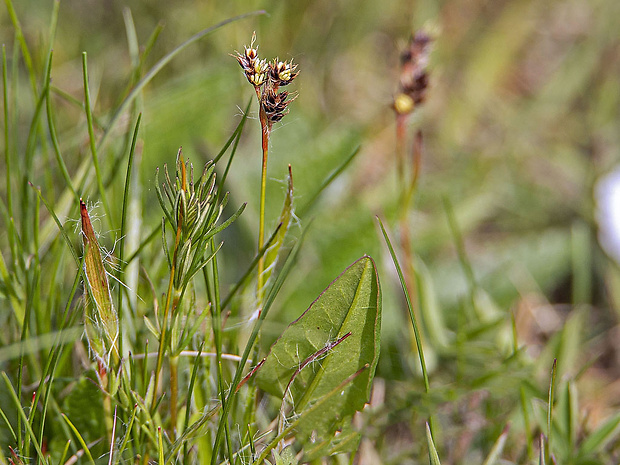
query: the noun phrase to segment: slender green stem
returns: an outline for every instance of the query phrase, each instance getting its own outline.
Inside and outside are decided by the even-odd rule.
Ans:
[[[93,122],[92,110],[90,97],[89,84],[87,65],[87,53],[82,51],[83,86],[84,87],[85,107],[91,154],[95,170],[99,195],[103,204],[104,208],[109,224],[113,225],[112,220],[113,220],[107,199],[103,183],[103,178],[100,167],[99,162],[94,131]]]
[[[245,365],[254,346],[257,340],[259,331],[285,279],[293,265],[298,252],[302,245],[304,236],[311,224],[310,222],[303,231],[301,236],[285,260],[283,267],[266,297],[263,308],[256,321],[249,337],[232,381],[230,385],[229,394],[222,406],[222,417],[227,418],[231,408],[233,398],[236,394],[236,389],[241,381],[242,374],[245,370]],[[216,434],[213,446],[213,453],[211,457],[211,465],[216,465],[218,454],[214,452],[219,450],[224,430],[224,423],[220,422]],[[260,464],[260,461],[255,462]]]
[[[545,451],[545,455],[546,463],[550,463],[551,453],[552,422],[553,420],[553,406],[555,394],[555,390],[557,367],[557,359],[554,359],[552,366],[551,374],[551,378],[549,390],[548,401],[547,424],[547,446]]]
[[[127,211],[129,200],[129,193],[130,181],[133,168],[133,163],[137,141],[137,137],[140,125],[142,114],[139,113],[134,129],[130,152],[129,153],[123,198],[121,221],[119,252],[119,265],[118,279],[122,281],[122,276],[126,266],[123,261],[124,255],[127,215]],[[123,286],[118,286],[118,308],[119,332],[119,353],[122,358],[123,354]]]
[[[163,362],[163,357],[165,350],[165,342],[167,335],[168,316],[173,292],[173,287],[175,272],[175,264],[177,259],[178,249],[181,237],[181,220],[179,219],[176,235],[171,269],[164,310],[164,314],[161,323],[161,329],[154,381],[154,386],[151,407],[151,413],[154,413],[154,410],[157,404],[157,389]]]
[[[171,430],[173,438],[176,437],[177,417],[178,389],[178,365],[179,357],[176,355],[171,355],[169,359],[170,371],[170,389],[171,393],[170,400],[170,416]]]
[[[2,71],[3,93],[4,132],[5,152],[6,187],[7,193],[7,207],[9,218],[13,217],[12,199],[11,178],[10,148],[9,131],[9,112],[8,89],[7,58],[5,46],[3,43],[2,48]],[[9,237],[10,244],[13,251],[14,246],[12,233]]]
[[[261,104],[260,111],[260,116],[262,139],[262,158],[261,181],[260,199],[259,220],[258,252],[263,248],[264,240],[264,224],[265,208],[266,186],[267,163],[268,157],[268,150],[270,131],[270,126],[267,121],[265,111]],[[258,268],[257,298],[259,309],[262,305],[264,294],[264,255],[259,259]]]
[[[51,96],[49,90],[49,84],[51,80],[50,74],[52,58],[52,54],[50,54],[49,61],[45,83],[46,107],[47,112],[48,126],[50,137],[58,165],[67,187],[70,189],[77,201],[80,198],[74,186],[61,153],[60,146],[57,138],[51,102]]]
[[[415,313],[414,312],[409,292],[406,284],[404,275],[389,237],[380,218],[377,217],[380,227],[394,264],[404,293],[414,333],[415,340],[421,367],[425,390],[427,396],[430,392],[430,383],[424,355],[421,334]],[[430,415],[428,421],[431,433],[434,437],[433,419]]]

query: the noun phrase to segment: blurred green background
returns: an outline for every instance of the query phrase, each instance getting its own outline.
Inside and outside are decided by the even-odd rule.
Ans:
[[[295,60],[301,72],[292,87],[298,93],[287,117],[273,130],[268,175],[267,225],[273,229],[282,202],[288,163],[292,164],[297,204],[303,206],[330,172],[360,145],[361,151],[347,171],[334,182],[291,232],[297,237],[310,218],[314,219],[297,265],[279,297],[265,330],[267,340],[275,338],[347,265],[366,252],[378,262],[384,294],[383,352],[378,377],[402,381],[416,371],[404,305],[392,265],[376,227],[375,214],[387,219],[396,236],[397,201],[394,115],[390,105],[398,83],[399,55],[411,33],[424,26],[435,37],[427,102],[411,119],[411,130],[421,128],[425,141],[419,192],[409,219],[415,253],[448,335],[456,331],[459,313],[471,291],[456,253],[455,239],[446,222],[445,200],[452,204],[488,320],[500,319],[502,330],[510,334],[510,314],[514,314],[520,340],[535,358],[566,322],[576,320],[573,363],[567,363],[562,372],[574,375],[589,361],[592,378],[583,384],[593,415],[602,418],[617,406],[620,391],[617,335],[619,271],[598,246],[594,185],[620,161],[620,2],[613,0],[514,0],[375,1],[331,0],[205,2],[165,1],[62,0],[52,68],[52,85],[82,101],[81,51],[88,53],[91,92],[97,117],[105,120],[126,94],[132,70],[125,25],[131,16],[142,47],[159,23],[164,26],[144,69],[195,33],[229,17],[261,9],[267,14],[234,22],[209,35],[176,56],[145,89],[142,98],[143,118],[141,137],[144,143],[140,165],[146,231],[157,225],[161,215],[153,186],[155,167],[173,163],[179,145],[198,167],[214,156],[233,131],[253,93],[231,53],[248,45],[255,30],[261,56]],[[260,167],[260,135],[255,102],[228,179],[232,208],[248,201],[248,207],[236,226],[225,233],[221,267],[229,284],[239,277],[255,253]],[[71,171],[89,155],[84,114],[60,97],[55,105],[63,152]],[[51,1],[22,0],[14,3],[37,70],[43,70]],[[34,102],[25,79],[18,95],[22,136],[12,143],[24,145]],[[455,355],[429,350],[436,376],[450,384],[453,373],[441,371],[442,361]],[[0,42],[12,45],[14,32],[5,9],[0,10]],[[482,367],[498,362],[497,344],[479,348]],[[537,370],[538,382],[547,383],[551,357],[549,353]],[[100,156],[107,171],[120,145],[113,143]],[[102,218],[102,230],[110,248],[115,236]],[[121,119],[118,138],[134,123]],[[83,195],[97,192],[94,183]],[[120,205],[120,192],[111,197]]]

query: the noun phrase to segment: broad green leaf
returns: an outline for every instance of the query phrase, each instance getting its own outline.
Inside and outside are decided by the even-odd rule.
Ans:
[[[291,324],[274,344],[256,378],[261,389],[292,404],[294,414],[304,417],[296,430],[300,438],[306,438],[315,430],[318,444],[330,436],[335,438],[334,432],[345,423],[351,415],[362,408],[369,397],[371,384],[379,354],[381,313],[380,289],[375,264],[370,257],[364,256],[349,267],[316,299],[301,317]],[[320,408],[304,413],[309,408],[341,383],[354,375],[366,365],[369,369],[364,370],[349,383],[344,386],[340,395],[334,396],[323,403]]]
[[[288,185],[283,208],[278,221],[279,226],[276,232],[272,242],[265,254],[264,259],[265,266],[263,273],[263,281],[265,288],[273,271],[277,263],[280,251],[287,231],[288,231],[293,214],[293,182],[291,166],[289,165]],[[259,294],[263,294],[264,288],[259,290]]]

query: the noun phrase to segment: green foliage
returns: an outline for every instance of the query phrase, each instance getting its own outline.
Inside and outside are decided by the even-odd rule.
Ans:
[[[378,277],[374,263],[369,257],[362,257],[338,277],[312,304],[307,311],[288,327],[272,347],[257,376],[258,387],[283,400],[282,411],[287,403],[292,406],[292,415],[301,417],[296,429],[302,444],[313,432],[317,442],[331,441],[337,430],[341,450],[349,450],[352,444],[342,429],[369,399],[371,384],[379,355],[381,320],[381,303]],[[348,385],[318,408],[309,409],[340,385],[343,381],[351,379]]]
[[[0,464],[173,463],[398,463],[615,464],[620,453],[617,382],[620,269],[598,244],[599,226],[605,221],[596,204],[597,181],[618,164],[620,109],[619,1],[604,0],[484,2],[479,0],[364,2],[280,2],[110,2],[6,0],[0,12],[1,66],[0,203]],[[297,72],[294,85],[268,94],[272,130],[264,146],[254,92],[233,58],[251,36],[255,30],[261,56],[282,58],[272,63],[282,82]],[[416,52],[400,57],[410,33],[423,28],[433,40],[419,80],[402,79]],[[392,93],[407,90],[415,102],[410,114],[395,116]],[[180,144],[186,154],[173,175],[155,168],[172,164]],[[80,198],[84,199],[92,230],[80,234]],[[260,152],[269,148],[269,164],[261,174]],[[256,246],[260,221],[268,237]],[[376,229],[375,214],[383,219],[383,234]]]

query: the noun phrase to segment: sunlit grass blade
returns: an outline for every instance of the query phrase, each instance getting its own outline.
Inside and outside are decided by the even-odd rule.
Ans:
[[[70,420],[65,414],[61,413],[61,416],[70,428],[80,444],[91,465],[96,465],[92,455],[88,446],[80,433],[74,425]]]
[[[100,167],[96,144],[93,122],[93,113],[91,104],[87,62],[87,53],[82,51],[82,63],[85,110],[91,155],[96,177],[99,194],[102,203],[109,223],[114,230],[114,223],[110,208],[108,203],[105,189],[103,183],[103,176]]]
[[[0,407],[0,415],[4,421],[6,426],[11,434],[13,441],[17,443],[17,436],[11,424],[1,406]]]
[[[129,105],[160,70],[180,52],[203,37],[228,24],[246,18],[258,15],[265,14],[264,10],[259,10],[229,18],[199,32],[188,39],[158,61],[144,76],[135,86],[123,101],[117,108],[111,117],[105,131],[98,144],[99,149],[103,148],[105,143],[117,121]]]
[[[618,438],[620,435],[620,413],[617,413],[607,420],[585,438],[580,446],[577,456],[586,458],[591,455],[599,452],[607,445]]]
[[[57,463],[57,465],[63,465],[66,463],[65,460],[66,457],[70,446],[71,445],[71,441],[69,438],[66,443],[64,448],[61,454]]]
[[[258,336],[259,331],[285,280],[292,268],[306,233],[312,224],[311,222],[302,230],[302,234],[288,255],[273,285],[268,292],[261,311],[246,344],[239,364],[235,372],[231,386],[230,392],[223,407],[221,418],[227,418],[231,408],[233,397],[236,393],[236,387],[240,382],[242,378],[246,363]],[[224,421],[220,421],[215,438],[213,450],[214,452],[211,459],[211,464],[216,465],[219,453],[219,449],[224,429]]]
[[[423,347],[421,339],[421,335],[416,317],[413,310],[413,306],[405,283],[405,279],[397,257],[389,237],[380,218],[378,216],[377,218],[385,241],[398,274],[401,286],[405,296],[410,317],[413,326],[416,343],[423,376],[426,394],[430,392],[430,387],[427,369],[423,351]]]
[[[431,465],[441,465],[438,453],[434,444],[433,437],[429,423],[427,421],[426,426],[426,436],[429,454],[429,461]]]
[[[261,258],[272,245],[280,229],[281,225],[278,225],[268,240],[263,247],[259,252],[254,258],[242,276],[238,279],[236,283],[230,291],[227,297],[223,300],[222,305],[222,309],[226,308],[236,294],[239,290],[246,282],[253,272]]]
[[[122,282],[124,267],[125,269],[124,256],[125,242],[127,227],[127,213],[129,201],[129,193],[133,164],[136,148],[137,138],[141,120],[142,114],[139,114],[135,124],[131,146],[128,159],[123,197],[121,216],[120,242],[119,247],[119,267],[117,279]],[[123,354],[123,319],[124,315],[123,308],[123,286],[119,286],[117,299],[119,327],[119,352],[122,357]]]
[[[483,465],[493,465],[498,462],[502,453],[507,440],[508,434],[510,427],[509,425],[506,425],[498,438],[495,442],[489,454],[483,463]]]
[[[7,387],[8,392],[13,402],[21,420],[26,429],[27,434],[29,439],[32,443],[37,453],[39,460],[45,462],[45,457],[38,441],[33,431],[19,399],[7,374],[3,371],[1,375]],[[28,452],[22,449],[21,453],[25,454]]]
[[[61,152],[54,121],[54,112],[52,108],[52,99],[49,90],[49,84],[51,81],[51,74],[52,58],[53,52],[50,52],[50,55],[48,63],[48,67],[45,78],[45,83],[46,107],[49,133],[52,144],[58,165],[65,181],[66,186],[70,189],[76,199],[76,201],[79,197],[69,174]]]
[[[545,454],[545,460],[550,463],[550,459],[552,439],[553,404],[554,403],[556,384],[557,359],[554,359],[551,372],[551,377],[548,395],[547,425],[547,436]]]
[[[356,157],[360,153],[361,147],[357,146],[354,150],[323,182],[319,188],[314,192],[309,200],[298,209],[298,216],[303,217],[313,208],[321,194],[349,165]]]

